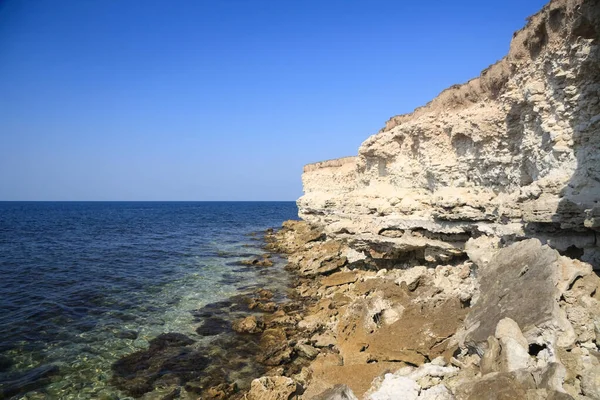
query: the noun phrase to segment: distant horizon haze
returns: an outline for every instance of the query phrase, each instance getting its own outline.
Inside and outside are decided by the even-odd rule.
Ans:
[[[469,0],[450,3],[436,0],[418,2],[318,0],[195,1],[139,0],[117,1],[40,0],[35,2],[0,0],[0,201],[294,201],[302,194],[301,177],[303,165],[356,154],[361,143],[379,130],[390,117],[409,112],[433,99],[444,89],[479,76],[480,72],[506,55],[513,32],[525,26],[526,18],[540,10],[546,0],[512,0],[482,3]]]

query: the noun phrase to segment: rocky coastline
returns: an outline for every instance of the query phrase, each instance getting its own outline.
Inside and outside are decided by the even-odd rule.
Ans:
[[[293,278],[289,292],[284,297],[264,288],[198,310],[198,317],[204,321],[197,331],[201,335],[218,335],[209,348],[197,348],[189,337],[174,333],[163,334],[150,342],[150,348],[130,355],[115,363],[113,383],[133,397],[148,399],[344,400],[359,399],[379,400],[406,399],[470,400],[483,399],[600,399],[600,279],[589,264],[563,255],[534,238],[503,246],[499,239],[482,236],[466,241],[466,258],[431,267],[426,265],[386,269],[368,255],[361,255],[339,239],[327,238],[322,229],[302,221],[286,221],[280,230],[266,232],[266,254],[243,263],[254,266],[280,254],[287,256],[287,269]],[[224,321],[220,316],[237,314],[233,322]]]
[[[184,398],[269,400],[402,400],[600,399],[600,241],[600,2],[596,0],[552,0],[513,36],[508,55],[469,82],[449,88],[424,107],[389,120],[383,129],[363,142],[357,156],[308,164],[302,175],[304,194],[298,201],[300,221],[286,221],[280,230],[266,232],[266,255],[248,261],[246,265],[267,270],[275,253],[284,255],[294,282],[288,294],[276,302],[270,290],[262,290],[212,307],[237,318],[233,322],[213,321],[201,325],[199,334],[229,330],[236,333],[214,343],[222,352],[194,348],[183,337],[163,335],[151,342],[149,348],[115,364],[115,384],[132,395],[144,398]],[[212,317],[215,310],[199,310],[199,318]],[[152,354],[166,355],[154,364]],[[175,374],[159,373],[167,367]]]
[[[484,236],[469,240],[466,245],[467,259],[431,267],[418,265],[407,268],[381,269],[367,257],[349,257],[354,251],[340,240],[327,238],[320,229],[301,221],[287,221],[281,230],[268,237],[268,248],[288,254],[288,269],[297,277],[294,290],[305,306],[303,312],[296,316],[296,333],[288,342],[286,351],[290,358],[276,358],[277,363],[266,375],[253,381],[249,390],[239,398],[250,399],[436,399],[597,399],[600,393],[600,279],[589,264],[565,256],[536,239],[528,239],[502,247],[500,241]],[[300,359],[295,368],[289,368],[285,363]]]
[[[312,354],[295,375],[277,368],[252,383],[246,399],[388,400],[397,399],[477,400],[482,399],[600,399],[600,241],[600,3],[596,0],[552,0],[513,36],[508,55],[469,82],[444,90],[437,98],[412,113],[391,118],[382,130],[362,143],[358,155],[306,165],[302,177],[305,194],[297,201],[302,221],[288,221],[270,240],[270,248],[288,254],[288,269],[297,276],[294,292],[307,304],[298,322],[293,355]]]

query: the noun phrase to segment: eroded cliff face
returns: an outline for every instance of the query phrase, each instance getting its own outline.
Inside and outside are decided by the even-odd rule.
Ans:
[[[358,156],[307,165],[303,173],[304,195],[298,201],[301,219],[324,228],[328,236],[341,239],[370,259],[383,264],[398,259],[434,262],[446,261],[464,255],[464,244],[469,238],[484,235],[498,236],[507,242],[536,237],[563,253],[600,266],[600,0],[554,0],[530,19],[526,27],[514,34],[508,55],[468,83],[447,89],[431,102],[410,114],[392,117],[380,132],[367,139],[359,148]]]

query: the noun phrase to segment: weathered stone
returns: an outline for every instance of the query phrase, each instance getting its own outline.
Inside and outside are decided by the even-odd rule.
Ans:
[[[325,322],[323,314],[313,314],[307,316],[302,320],[298,324],[298,328],[310,332],[314,332],[323,326]]]
[[[258,310],[265,312],[273,312],[277,310],[278,308],[277,304],[274,302],[270,302],[262,303],[262,302],[257,305]]]
[[[364,398],[364,394],[371,386],[371,384],[375,378],[398,367],[398,363],[386,363],[356,364],[348,365],[344,364],[339,355],[329,354],[325,356],[321,353],[310,366],[313,371],[311,382],[303,394],[303,398],[310,399],[339,384],[347,385],[352,391],[356,397],[360,399]]]
[[[252,381],[250,390],[247,395],[248,400],[287,400],[297,391],[297,384],[290,378],[279,376],[273,376],[271,377],[262,377]]]
[[[336,341],[336,339],[333,335],[325,333],[323,334],[316,334],[312,336],[311,340],[316,347],[329,347],[335,345]]]
[[[458,399],[465,400],[509,400],[526,399],[528,391],[536,388],[533,378],[529,373],[492,373],[487,375],[482,378],[466,382],[458,388],[455,394]]]
[[[308,243],[318,241],[324,237],[322,230],[303,221],[293,220],[287,220],[282,225],[282,229],[276,233],[277,239],[277,250],[288,253],[295,252],[304,247]]]
[[[378,388],[366,397],[370,400],[394,400],[400,398],[404,400],[415,400],[418,398],[420,387],[413,379],[404,376],[400,376],[393,374],[386,374]]]
[[[348,272],[338,272],[324,278],[322,278],[321,283],[323,286],[328,287],[338,286],[350,283],[356,282],[357,277],[355,272],[350,271]]]
[[[527,341],[515,321],[509,318],[504,318],[498,322],[495,332],[495,336],[499,341],[501,349],[498,360],[499,372],[509,372],[528,367],[530,359],[528,352],[529,347]],[[488,346],[490,342],[488,337]]]
[[[581,389],[583,394],[588,397],[595,400],[600,400],[600,366],[595,366],[584,371],[581,378]]]
[[[446,386],[442,384],[437,385],[427,389],[421,390],[418,399],[421,400],[454,400],[455,398],[451,393]]]
[[[260,332],[264,329],[264,325],[262,321],[258,319],[254,316],[249,316],[235,321],[232,326],[233,330],[239,333],[247,333],[252,334]]]
[[[423,266],[417,266],[401,272],[403,273],[401,275],[395,282],[399,285],[405,283],[410,291],[414,291],[417,287],[424,276],[427,276],[427,268]]]
[[[264,364],[270,366],[276,366],[291,360],[292,350],[288,345],[286,332],[281,328],[272,328],[268,329],[265,329],[261,336],[259,345],[262,350],[261,354],[259,356],[259,361]]]
[[[530,358],[528,353],[527,348],[522,347],[518,341],[509,337],[504,337],[499,340],[501,349],[499,360],[500,372],[510,372],[522,369],[527,368],[529,363]]]
[[[558,363],[550,363],[543,372],[539,383],[537,387],[560,392],[564,391],[563,387],[563,383],[565,379],[566,375],[566,369],[562,364]]]
[[[484,375],[494,372],[498,372],[500,368],[498,364],[498,357],[500,353],[500,344],[496,338],[492,336],[489,336],[487,342],[487,348],[484,353],[481,359],[480,366],[481,373]]]
[[[358,399],[347,385],[342,384],[338,384],[314,397],[313,396],[313,400],[358,400]]]
[[[499,238],[486,236],[479,236],[481,237],[469,239],[465,244],[465,250],[470,260],[472,260],[475,264],[481,268],[487,267],[493,255],[499,246]]]
[[[500,340],[506,338],[510,338],[515,340],[522,348],[527,349],[529,345],[526,339],[523,335],[518,325],[515,321],[510,318],[504,318],[499,321],[496,327],[495,333],[495,337]]]
[[[484,342],[490,335],[494,334],[499,321],[508,317],[515,321],[521,329],[525,337],[533,340],[544,329],[563,329],[568,324],[557,303],[559,292],[556,287],[559,279],[559,254],[554,250],[541,244],[538,239],[529,239],[512,245],[497,252],[487,266],[479,270],[480,297],[469,313],[465,322],[468,333],[466,337],[467,342],[477,346]]]
[[[295,346],[297,353],[309,359],[313,359],[319,354],[319,350],[307,344],[300,343]]]
[[[573,397],[565,393],[551,390],[543,389],[528,389],[525,400],[573,400]]]

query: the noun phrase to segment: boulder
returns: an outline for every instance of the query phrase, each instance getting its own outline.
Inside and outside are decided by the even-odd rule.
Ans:
[[[295,347],[297,353],[302,356],[309,359],[313,359],[319,354],[319,350],[312,346],[307,344],[302,343],[298,343]]]
[[[528,349],[528,343],[526,339],[523,335],[517,323],[513,320],[509,318],[504,318],[498,322],[495,332],[495,337],[500,340],[508,338],[514,339],[522,348]]]
[[[293,379],[281,376],[270,376],[268,377],[262,377],[252,381],[250,390],[247,395],[247,400],[288,400],[296,392],[297,386]]]
[[[264,325],[262,321],[258,319],[254,316],[248,316],[248,317],[236,320],[232,326],[233,330],[239,333],[245,333],[252,334],[260,332],[264,329]]]
[[[471,309],[465,321],[466,332],[465,341],[468,345],[481,349],[488,337],[493,335],[500,320],[508,317],[517,323],[528,342],[534,342],[536,337],[545,331],[555,332],[560,345],[566,346],[573,342],[575,338],[572,329],[558,303],[561,292],[557,287],[562,280],[569,279],[563,276],[564,269],[561,265],[561,257],[556,250],[544,245],[538,239],[529,239],[511,245],[496,252],[487,265],[479,268],[480,295],[478,300]]]
[[[528,367],[530,359],[528,351],[528,343],[515,321],[509,318],[504,318],[498,322],[495,333],[496,338],[499,340],[500,348],[499,366],[501,372],[509,372]]]
[[[581,378],[581,389],[584,395],[592,399],[596,400],[600,400],[600,366],[596,366],[589,369],[584,372]]]
[[[268,366],[277,366],[290,361],[292,355],[293,349],[288,346],[285,330],[281,328],[271,328],[266,330],[262,333],[259,344],[261,349],[261,353],[258,358],[259,362]]]

